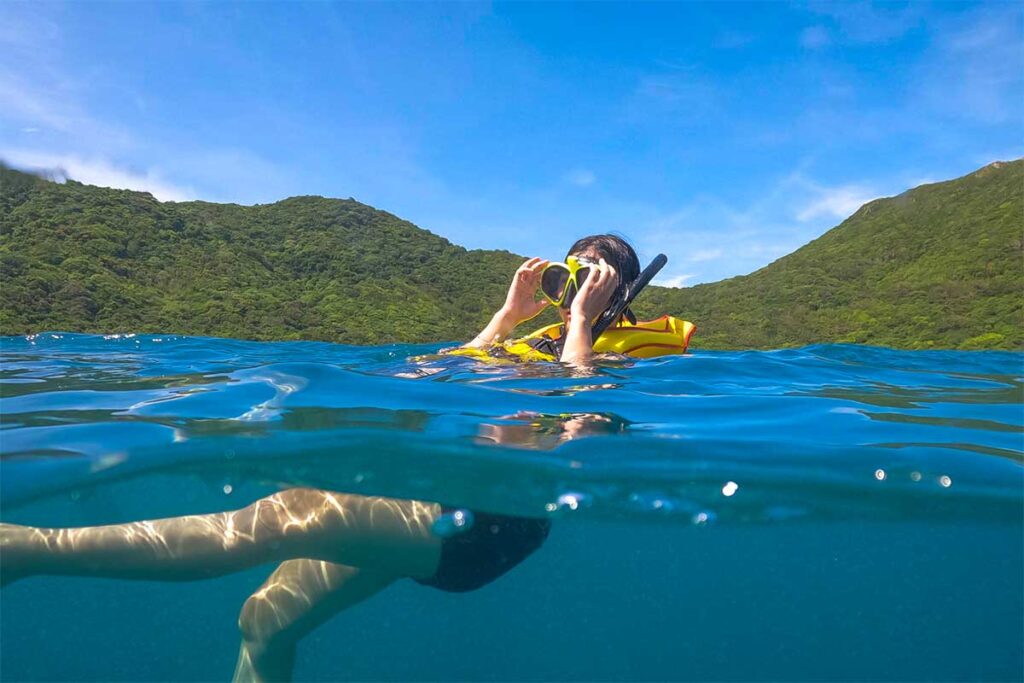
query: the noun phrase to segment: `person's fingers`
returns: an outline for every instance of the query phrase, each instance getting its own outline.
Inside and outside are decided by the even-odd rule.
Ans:
[[[579,287],[577,297],[583,296],[584,292],[589,292],[595,285],[594,283],[599,279],[600,273],[599,268],[596,273],[592,271]]]
[[[527,272],[532,276],[539,277],[543,270],[550,262],[544,259],[541,259],[527,268]]]
[[[518,272],[522,272],[531,268],[535,265],[537,261],[542,260],[538,257],[532,257],[519,266]]]
[[[608,270],[609,266],[603,258],[599,260],[598,267],[598,276],[595,284],[595,288],[600,289],[603,287],[608,278]]]
[[[602,259],[601,262],[604,267],[605,278],[603,283],[606,288],[614,288],[618,283],[618,274],[615,268],[610,264],[609,264]]]

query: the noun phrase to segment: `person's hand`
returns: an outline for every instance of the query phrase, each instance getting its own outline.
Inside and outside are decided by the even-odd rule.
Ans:
[[[508,292],[503,310],[515,325],[532,318],[539,314],[549,303],[545,297],[535,301],[535,294],[540,287],[542,270],[550,261],[535,257],[528,260],[519,267],[514,276]]]
[[[614,292],[619,283],[619,276],[615,269],[602,258],[596,267],[592,267],[591,272],[571,304],[570,313],[572,320],[584,320],[589,324],[607,309]]]

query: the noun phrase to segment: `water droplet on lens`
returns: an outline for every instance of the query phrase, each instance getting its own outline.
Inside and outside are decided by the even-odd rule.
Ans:
[[[910,477],[912,481],[917,482],[921,481],[922,477],[921,473],[916,471],[912,471],[914,472],[911,472]]]
[[[230,484],[225,484],[223,487],[223,491],[225,495],[230,495],[233,491],[233,486]]]
[[[431,528],[433,534],[441,538],[447,538],[466,532],[473,526],[474,520],[473,514],[470,510],[460,509],[451,512],[443,514],[434,521]]]
[[[556,502],[558,509],[575,511],[581,507],[589,506],[591,497],[586,494],[574,492],[568,492],[559,496]]]
[[[715,521],[717,517],[712,511],[700,511],[693,516],[692,520],[695,525],[704,526]]]
[[[884,469],[877,469],[874,474],[876,480],[880,481],[884,481],[887,477],[886,473]]]
[[[656,498],[651,503],[651,507],[658,512],[667,513],[673,512],[676,506],[671,499]]]
[[[939,482],[942,487],[947,488],[951,487],[952,481],[950,477],[946,475],[942,475],[939,479]]]

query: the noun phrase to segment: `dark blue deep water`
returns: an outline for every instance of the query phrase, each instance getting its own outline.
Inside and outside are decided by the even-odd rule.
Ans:
[[[354,347],[317,343],[260,343],[204,338],[43,334],[2,340],[0,430],[2,521],[43,526],[82,526],[234,509],[285,486],[302,485],[349,492],[429,500],[486,511],[555,518],[549,540],[536,554],[503,578],[473,593],[449,594],[404,581],[339,616],[302,641],[295,669],[296,680],[1021,680],[1024,670],[1023,355],[991,352],[905,352],[853,346],[820,346],[768,352],[709,352],[602,367],[587,377],[553,364],[502,365],[434,355],[439,346]],[[238,608],[271,569],[264,567],[205,582],[171,583],[41,576],[14,583],[0,593],[0,674],[4,681],[227,680],[238,652]]]

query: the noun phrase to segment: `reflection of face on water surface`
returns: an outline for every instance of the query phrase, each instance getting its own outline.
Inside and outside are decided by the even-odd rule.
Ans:
[[[497,418],[503,422],[481,423],[478,442],[536,450],[551,450],[568,441],[594,436],[605,436],[623,433],[628,429],[628,422],[616,416],[591,413],[584,413],[557,415],[547,415],[525,411]]]

